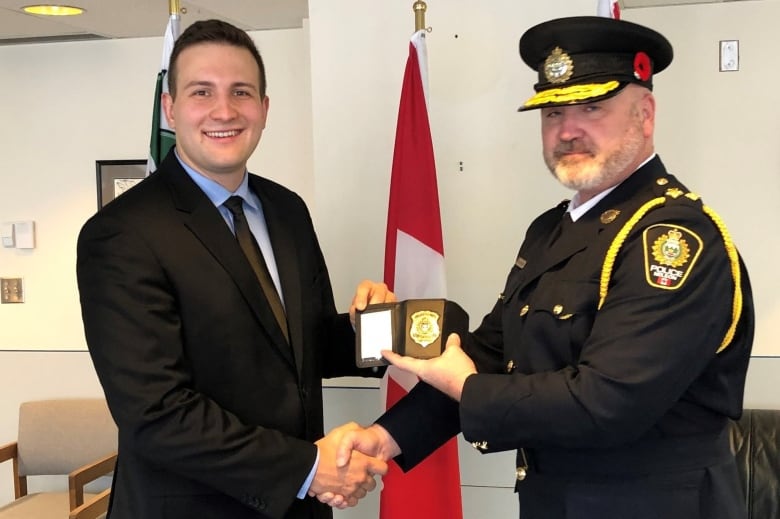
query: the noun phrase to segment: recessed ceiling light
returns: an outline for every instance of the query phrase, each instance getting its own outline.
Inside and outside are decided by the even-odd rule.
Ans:
[[[83,13],[84,9],[77,7],[61,5],[43,4],[39,4],[37,5],[30,5],[22,8],[26,13],[33,14],[51,16],[63,16],[78,15]]]

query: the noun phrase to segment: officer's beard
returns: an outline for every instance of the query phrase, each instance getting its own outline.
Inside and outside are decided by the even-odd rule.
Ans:
[[[591,196],[620,183],[632,173],[636,163],[645,157],[637,157],[647,142],[643,133],[643,124],[638,110],[635,107],[632,111],[631,122],[623,138],[614,149],[600,150],[593,145],[578,139],[559,143],[551,153],[545,153],[545,162],[552,173],[562,185],[578,192],[590,193]]]

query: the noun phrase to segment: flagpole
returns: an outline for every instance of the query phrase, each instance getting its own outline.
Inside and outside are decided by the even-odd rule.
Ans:
[[[174,32],[173,36],[174,40],[178,37],[179,22],[180,16],[180,0],[169,0],[169,12],[170,18],[177,22],[173,25]]]
[[[425,13],[427,9],[427,5],[424,1],[418,0],[413,4],[413,8],[415,15],[415,32],[426,29],[425,22]]]

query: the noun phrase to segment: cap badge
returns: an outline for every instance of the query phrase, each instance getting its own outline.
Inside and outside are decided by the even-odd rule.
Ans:
[[[652,71],[652,65],[649,56],[644,52],[640,51],[636,53],[634,60],[634,77],[638,80],[645,82],[650,79]]]
[[[550,83],[557,84],[566,82],[572,77],[574,65],[571,57],[559,47],[555,47],[545,61],[544,66],[544,73],[546,78]]]

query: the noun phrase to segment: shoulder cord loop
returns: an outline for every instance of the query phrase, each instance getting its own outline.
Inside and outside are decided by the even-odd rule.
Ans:
[[[717,227],[722,237],[731,268],[731,272],[734,285],[734,293],[732,305],[732,321],[721,344],[716,353],[719,353],[729,346],[733,338],[741,315],[742,307],[741,273],[737,250],[724,223],[717,213],[708,206],[703,205],[702,209]],[[615,260],[629,233],[636,225],[649,211],[666,203],[666,197],[661,197],[650,200],[637,210],[616,235],[607,251],[600,276],[598,310],[602,307],[607,295]],[[697,200],[698,196],[691,193],[684,195],[693,200]]]

